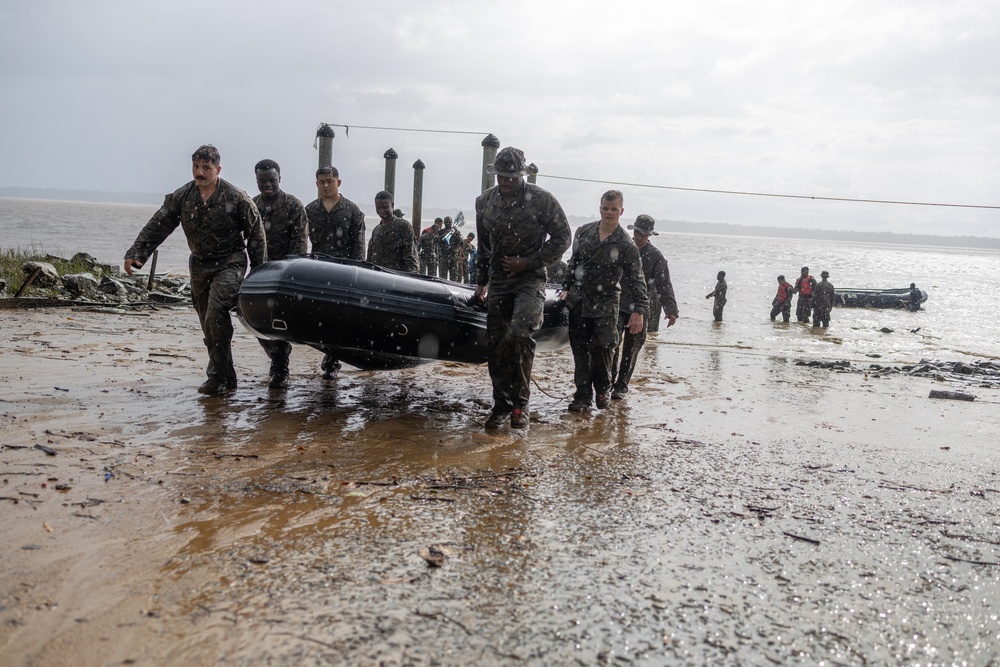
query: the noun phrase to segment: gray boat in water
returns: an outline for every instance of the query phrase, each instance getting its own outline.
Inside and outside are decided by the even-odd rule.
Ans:
[[[919,310],[922,303],[926,302],[928,295],[923,289],[915,288],[881,289],[837,288],[835,296],[835,306],[853,308],[871,308]],[[919,299],[914,298],[918,293]]]

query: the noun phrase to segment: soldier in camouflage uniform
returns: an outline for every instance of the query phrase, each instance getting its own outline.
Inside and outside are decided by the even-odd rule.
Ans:
[[[327,255],[332,257],[359,260],[365,260],[365,224],[364,215],[355,204],[339,193],[341,182],[337,168],[330,166],[324,166],[316,170],[316,184],[320,192],[320,197],[306,206],[310,238],[313,253]],[[324,379],[335,379],[342,365],[335,357],[326,354],[322,362],[321,367]]]
[[[451,216],[446,216],[443,220],[443,227],[437,234],[437,246],[438,274],[440,278],[457,282],[461,282],[460,269],[460,252],[461,238],[459,230],[453,226],[453,222]]]
[[[723,311],[727,301],[727,291],[728,287],[725,279],[726,271],[719,271],[717,275],[717,284],[714,290],[704,297],[707,299],[713,298],[713,317],[715,322],[723,322]]]
[[[422,231],[418,240],[418,250],[420,265],[420,273],[427,275],[436,276],[438,263],[437,260],[437,234],[440,229],[443,222],[441,218],[436,218],[432,225]]]
[[[631,295],[631,311],[626,322],[626,329],[634,335],[642,331],[648,304],[646,285],[639,252],[634,242],[620,226],[619,219],[624,210],[622,192],[612,189],[601,196],[600,207],[601,219],[584,225],[576,230],[562,296],[569,307],[569,335],[575,363],[574,380],[576,389],[569,410],[579,412],[588,410],[596,393],[596,406],[601,409],[608,407],[610,399],[613,354],[619,342],[617,325],[618,321],[621,289],[619,283],[626,284]]]
[[[518,428],[528,427],[531,372],[535,350],[533,334],[543,322],[545,267],[563,255],[570,243],[571,231],[563,209],[549,192],[524,180],[527,170],[524,154],[519,149],[508,147],[499,151],[488,171],[496,176],[497,185],[483,192],[476,200],[476,221],[479,243],[476,268],[476,298],[487,298],[488,365],[493,387],[494,406],[486,423],[486,428],[499,428],[510,415],[510,426]]]
[[[640,214],[628,229],[633,231],[633,239],[639,251],[648,293],[659,295],[655,301],[657,310],[653,310],[654,302],[650,297],[648,324],[658,321],[661,308],[668,322],[667,327],[673,326],[679,316],[677,304],[670,278],[668,263],[659,249],[649,242],[649,235],[658,235],[654,228],[656,222],[650,215]],[[615,359],[612,366],[614,377],[611,399],[622,399],[629,392],[629,383],[634,371],[638,355],[646,339],[646,328],[636,334],[628,331],[627,324],[635,308],[634,299],[627,282],[623,281],[619,313],[618,332],[623,338],[621,348],[621,364],[618,363],[618,348],[615,349]]]
[[[260,194],[253,199],[261,216],[267,243],[267,257],[272,260],[281,259],[289,255],[305,255],[308,250],[308,225],[304,206],[299,199],[280,189],[280,166],[274,160],[264,159],[255,164],[255,177]],[[291,344],[285,341],[260,338],[260,343],[270,360],[269,386],[273,388],[287,388],[288,381]]]
[[[219,177],[221,169],[219,152],[214,146],[204,145],[192,155],[193,180],[166,197],[162,206],[147,223],[125,255],[124,270],[129,275],[142,266],[157,247],[180,225],[184,231],[191,253],[189,262],[193,302],[200,321],[209,357],[208,378],[199,388],[199,393],[220,395],[236,391],[237,379],[232,357],[231,342],[234,331],[229,311],[236,305],[239,288],[247,269],[248,255],[250,267],[256,267],[266,260],[265,234],[257,208],[247,194]]]
[[[474,281],[476,249],[473,243],[475,237],[474,233],[469,232],[463,242],[463,262],[462,266],[463,282],[471,285]]]
[[[392,193],[381,191],[374,196],[375,208],[381,222],[374,228],[369,243],[367,261],[382,267],[413,273],[417,272],[417,260],[414,251],[413,227],[405,219],[395,216]]]
[[[835,301],[835,289],[833,284],[828,281],[829,272],[825,270],[821,272],[821,281],[815,286],[813,300],[813,327],[828,327],[830,322],[830,314]]]

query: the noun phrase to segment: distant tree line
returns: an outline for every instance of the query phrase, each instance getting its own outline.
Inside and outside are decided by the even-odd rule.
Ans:
[[[969,236],[946,236],[923,234],[902,234],[890,232],[873,232],[841,231],[805,228],[790,228],[767,226],[751,226],[728,223],[708,223],[677,220],[667,220],[662,223],[666,231],[699,234],[732,235],[894,244],[985,249],[1000,249],[1000,238]],[[0,197],[82,201],[108,203],[160,205],[163,200],[163,194],[141,193],[128,193],[19,187],[0,187]],[[571,224],[574,228],[592,219],[578,216],[570,216]],[[427,210],[424,215],[434,214],[434,210]],[[445,214],[451,215],[455,212],[449,209]]]

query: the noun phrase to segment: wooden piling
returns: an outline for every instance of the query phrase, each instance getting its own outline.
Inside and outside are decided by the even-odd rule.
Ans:
[[[423,174],[425,167],[424,163],[419,159],[413,165],[414,172],[413,183],[412,225],[415,239],[419,240],[421,231],[422,205]]]
[[[390,148],[384,153],[385,163],[385,168],[384,189],[395,197],[396,163],[399,156],[394,149]]]
[[[483,152],[482,175],[482,186],[481,191],[485,191],[495,184],[495,177],[487,172],[487,167],[494,163],[500,144],[499,138],[492,134],[488,134],[482,141]]]

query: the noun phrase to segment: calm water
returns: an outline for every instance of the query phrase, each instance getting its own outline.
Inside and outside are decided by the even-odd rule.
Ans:
[[[865,354],[880,354],[886,362],[914,360],[924,357],[951,360],[966,357],[1000,357],[1000,322],[993,303],[1000,274],[999,251],[782,239],[661,233],[653,241],[667,255],[682,317],[672,329],[661,328],[658,340],[697,346],[738,347],[770,354],[869,361]],[[11,199],[0,199],[0,246],[29,248],[67,257],[79,251],[89,252],[103,262],[118,264],[144,222],[157,210],[155,206]],[[899,288],[914,282],[930,294],[922,312],[866,309],[834,309],[829,330],[769,321],[768,315],[779,272],[793,281],[802,265],[809,265],[814,276],[827,269],[836,287]],[[188,249],[179,229],[161,246],[157,270],[187,274]],[[724,323],[717,325],[711,321],[712,302],[703,297],[713,289],[717,271],[726,270],[729,289]],[[885,326],[894,333],[880,332]]]

